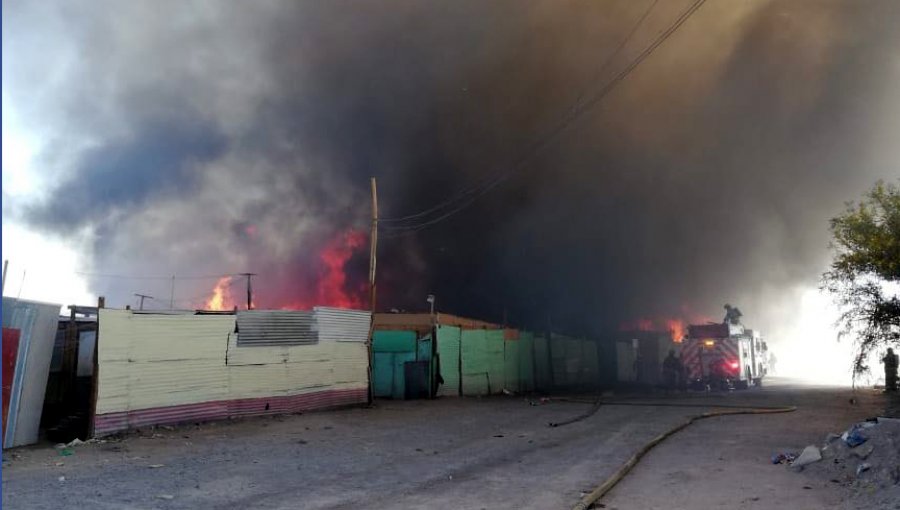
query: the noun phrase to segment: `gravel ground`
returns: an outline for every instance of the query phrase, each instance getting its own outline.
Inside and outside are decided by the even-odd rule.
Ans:
[[[56,509],[76,505],[102,509],[379,508],[568,508],[611,473],[647,440],[705,408],[605,406],[589,418],[555,429],[546,425],[586,412],[591,405],[557,400],[534,407],[522,396],[478,399],[445,398],[433,401],[379,402],[375,407],[148,430],[104,442],[76,446],[69,457],[47,444],[4,452],[2,507],[13,509]],[[769,458],[774,451],[820,443],[827,433],[845,428],[846,424],[877,414],[885,399],[871,392],[857,392],[855,405],[848,389],[813,388],[782,384],[759,390],[720,395],[694,395],[666,400],[703,406],[718,403],[758,405],[799,405],[799,412],[781,415],[716,418],[695,424],[654,450],[602,503],[608,508],[770,508],[787,504],[793,509],[839,507],[850,498],[852,489],[771,465]]]

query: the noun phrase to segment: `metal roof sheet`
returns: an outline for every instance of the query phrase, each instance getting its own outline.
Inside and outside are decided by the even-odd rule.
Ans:
[[[368,339],[371,322],[371,313],[367,311],[335,308],[329,307],[315,307],[314,312],[318,327],[318,338],[322,341],[355,342],[364,342]]]
[[[237,312],[237,342],[239,346],[250,345],[303,345],[314,344],[318,342],[316,319],[314,312],[306,311],[276,310],[247,310]]]

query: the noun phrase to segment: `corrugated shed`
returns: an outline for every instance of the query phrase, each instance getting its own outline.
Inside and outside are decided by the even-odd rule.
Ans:
[[[317,318],[314,312],[308,311],[278,310],[246,310],[237,312],[238,345],[245,346],[255,345],[264,346],[287,345],[305,345],[317,343],[319,339],[317,328]]]
[[[7,415],[7,427],[3,431],[3,448],[37,443],[39,427],[61,305],[3,297],[2,302],[2,327],[19,330],[19,341]]]
[[[371,323],[371,313],[367,311],[345,309],[326,307],[315,307],[314,311],[318,328],[318,337],[320,341],[355,342],[367,342]]]
[[[228,375],[225,364],[227,340],[234,329],[235,319],[234,315],[140,315],[120,310],[101,309],[99,313],[98,388],[97,414],[173,405],[228,399]]]
[[[366,401],[368,381],[368,355],[365,340],[360,341],[358,323],[365,320],[366,313],[346,313],[351,325],[334,325],[335,315],[325,319],[332,322],[326,340],[306,345],[238,345],[239,335],[234,333],[237,317],[233,315],[163,315],[135,314],[129,311],[104,309],[100,311],[98,394],[95,433],[99,434],[154,423],[169,423],[250,414],[283,412]]]
[[[324,409],[358,404],[366,402],[367,388],[341,388],[337,387],[328,390],[304,393],[287,396],[276,396],[222,401],[143,409],[102,415],[95,420],[95,434],[100,436],[131,428],[162,424],[174,424],[195,421],[203,421],[240,416],[247,416],[280,413],[291,413],[317,409]]]
[[[437,332],[437,349],[439,360],[439,368],[440,374],[443,380],[443,384],[438,387],[438,395],[445,396],[460,396],[460,365],[459,361],[460,353],[460,347],[461,329],[458,327],[438,325],[436,330]]]

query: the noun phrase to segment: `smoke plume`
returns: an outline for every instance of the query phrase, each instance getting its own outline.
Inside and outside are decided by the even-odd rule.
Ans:
[[[603,66],[653,0],[599,2],[162,2],[31,2],[4,5],[4,96],[26,128],[41,135],[40,165],[48,190],[4,212],[36,229],[90,240],[84,255],[93,274],[207,276],[212,279],[175,279],[175,299],[179,306],[200,306],[209,299],[218,274],[252,272],[257,307],[327,305],[366,306],[370,175],[378,178],[381,215],[394,218],[429,208],[514,162],[566,116],[579,98],[604,86],[692,2],[658,2],[608,66]],[[718,317],[725,301],[741,306],[747,323],[766,329],[791,316],[790,302],[800,289],[814,286],[828,258],[827,220],[876,179],[896,177],[899,89],[900,3],[883,0],[858,8],[836,1],[707,2],[648,58],[553,143],[499,185],[453,216],[409,236],[383,236],[378,255],[380,309],[425,310],[425,294],[435,293],[438,309],[523,326],[593,334],[642,317]],[[92,289],[120,307],[137,291],[160,296],[166,308],[172,282],[95,276]],[[229,280],[236,303],[242,303],[243,279]]]

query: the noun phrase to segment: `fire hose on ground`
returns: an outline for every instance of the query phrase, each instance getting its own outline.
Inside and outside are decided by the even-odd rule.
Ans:
[[[600,407],[613,405],[626,406],[683,407],[712,407],[729,409],[718,411],[711,411],[689,417],[687,420],[658,435],[645,444],[636,452],[613,474],[587,494],[574,506],[572,510],[584,510],[588,509],[620,482],[638,463],[649,451],[669,437],[686,428],[696,421],[708,418],[733,415],[764,414],[772,414],[793,412],[797,410],[795,406],[779,407],[766,406],[752,407],[732,405],[714,405],[669,403],[607,401],[596,400],[591,409],[585,413],[561,422],[553,422],[548,425],[554,427],[567,425],[588,418],[597,412]]]

